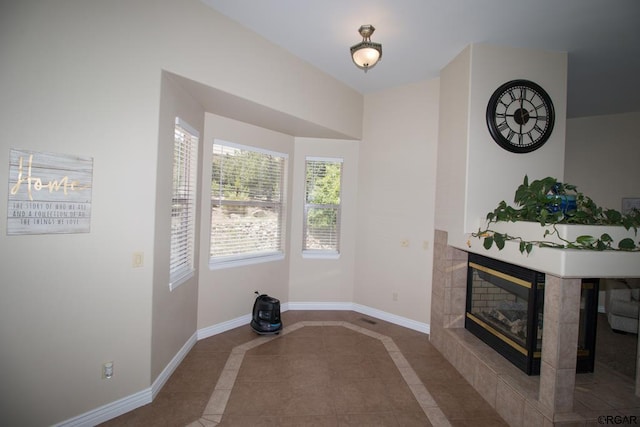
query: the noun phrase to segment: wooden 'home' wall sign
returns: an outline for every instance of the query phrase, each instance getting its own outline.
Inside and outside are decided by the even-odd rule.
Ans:
[[[8,205],[7,210],[7,235],[39,234],[89,233],[90,229],[93,158],[16,149],[10,149]]]

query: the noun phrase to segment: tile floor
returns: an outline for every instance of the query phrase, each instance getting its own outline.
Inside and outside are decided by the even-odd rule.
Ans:
[[[153,402],[103,424],[108,427],[123,426],[315,426],[497,426],[507,426],[501,418],[428,341],[428,335],[350,311],[286,311],[281,316],[288,333],[270,337],[259,337],[248,325],[199,341],[176,370]],[[213,404],[224,409],[221,417],[205,416],[220,389],[228,389],[221,404],[219,400]],[[238,361],[231,379],[228,374],[234,359]]]

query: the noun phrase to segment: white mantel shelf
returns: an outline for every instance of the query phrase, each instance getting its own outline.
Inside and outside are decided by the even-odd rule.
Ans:
[[[452,241],[448,244],[459,249],[475,253],[564,278],[640,277],[640,252],[632,252],[608,250],[602,251],[544,248],[534,246],[530,254],[524,254],[519,251],[519,241],[507,241],[504,248],[499,251],[495,245],[489,250],[484,249],[482,240],[465,234],[463,239],[457,242]],[[640,239],[632,230],[626,230],[622,227],[603,226],[557,225],[558,230],[561,235],[568,240],[575,240],[576,236],[587,235],[598,237],[604,233],[609,234],[614,240],[613,247],[617,247],[617,242],[621,239],[627,237],[633,238],[637,243]],[[498,232],[521,237],[528,241],[543,240],[552,240],[553,236],[544,236],[545,228],[536,223],[528,222],[500,222],[491,224],[491,229]],[[448,236],[451,240],[452,233]]]

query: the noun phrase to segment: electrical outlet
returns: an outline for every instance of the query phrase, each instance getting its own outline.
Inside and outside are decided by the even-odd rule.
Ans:
[[[103,364],[102,369],[102,378],[105,379],[110,379],[113,377],[114,371],[114,365],[112,361]]]
[[[429,246],[429,242],[426,240],[424,240],[423,243],[423,248],[424,250],[428,250]]]
[[[393,292],[392,295],[392,300],[394,301],[398,301],[398,294],[397,292]]]

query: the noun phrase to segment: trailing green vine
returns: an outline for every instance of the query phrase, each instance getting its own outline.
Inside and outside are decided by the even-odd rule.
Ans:
[[[471,235],[483,240],[483,247],[488,250],[495,244],[498,249],[502,249],[507,241],[518,241],[520,252],[529,254],[534,246],[564,249],[577,249],[601,251],[608,250],[631,251],[640,251],[640,243],[631,238],[624,238],[618,242],[617,247],[612,246],[614,242],[609,234],[605,233],[598,237],[587,235],[578,236],[574,242],[561,237],[556,226],[560,224],[597,225],[622,226],[627,230],[633,229],[636,236],[640,223],[640,210],[636,209],[624,214],[612,209],[605,209],[596,205],[592,199],[578,191],[575,185],[558,182],[555,178],[549,177],[529,183],[527,175],[523,183],[517,188],[514,199],[515,207],[508,205],[505,201],[501,201],[496,209],[486,215],[487,227]],[[524,221],[540,223],[541,226],[551,226],[545,232],[543,238],[555,235],[562,243],[547,240],[531,241],[520,237],[494,231],[490,228],[491,224],[501,221],[508,222]]]

